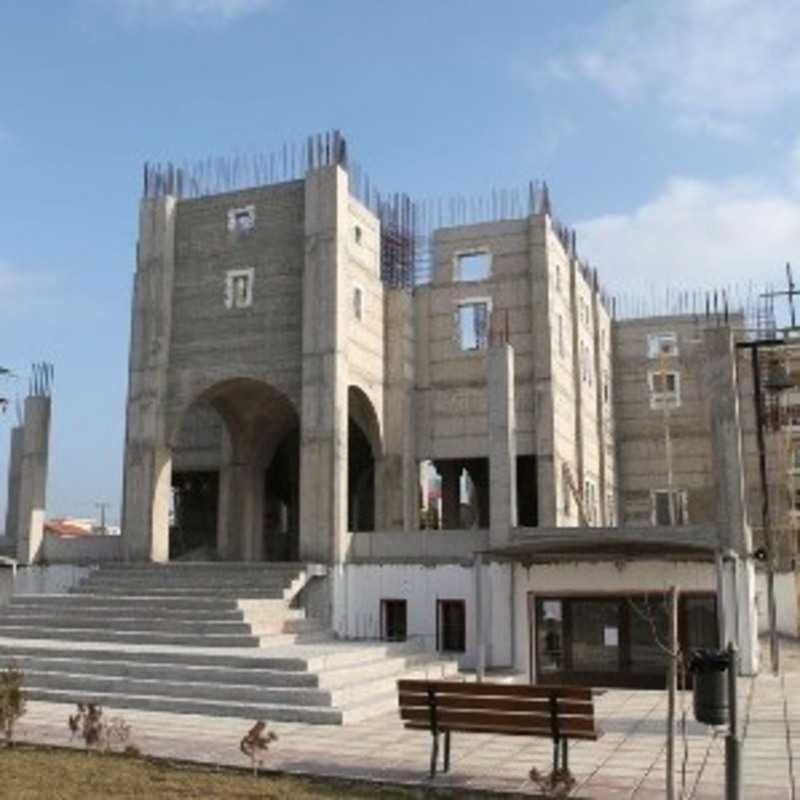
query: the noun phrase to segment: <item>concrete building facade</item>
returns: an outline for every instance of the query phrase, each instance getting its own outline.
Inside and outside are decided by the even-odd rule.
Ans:
[[[758,501],[751,477],[754,421],[744,402],[748,379],[736,354],[739,320],[719,314],[617,321],[595,273],[578,258],[574,238],[542,202],[501,219],[440,227],[430,233],[430,280],[396,280],[404,246],[414,250],[413,218],[400,225],[353,189],[342,141],[335,136],[324,157],[312,157],[302,178],[189,197],[175,175],[159,174],[142,199],[133,301],[123,500],[123,547],[129,560],[162,562],[178,557],[317,563],[328,566],[327,590],[315,608],[340,637],[416,635],[436,648],[455,641],[465,665],[511,667],[538,676],[553,642],[577,634],[578,596],[591,591],[603,646],[621,663],[631,658],[635,629],[623,595],[664,592],[672,580],[683,583],[714,630],[736,630],[746,671],[757,665],[754,581],[748,508]],[[568,658],[551,674],[591,680]],[[434,476],[438,506],[431,510],[419,475]],[[729,576],[719,564],[722,553],[742,562]]]

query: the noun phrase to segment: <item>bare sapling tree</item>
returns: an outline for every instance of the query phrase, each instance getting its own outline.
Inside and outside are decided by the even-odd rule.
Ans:
[[[240,751],[250,759],[254,775],[258,775],[258,770],[263,764],[264,758],[272,742],[277,741],[278,737],[276,733],[272,731],[267,731],[267,724],[262,720],[256,722],[240,742]]]
[[[16,722],[26,713],[26,696],[23,690],[24,676],[22,672],[12,665],[0,673],[0,727],[6,746],[11,747],[13,743]]]

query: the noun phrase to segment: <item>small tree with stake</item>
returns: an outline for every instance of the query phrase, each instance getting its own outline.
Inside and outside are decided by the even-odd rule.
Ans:
[[[267,731],[266,723],[263,721],[257,721],[249,731],[242,739],[240,743],[240,749],[242,753],[250,759],[254,774],[257,775],[258,769],[263,763],[264,757],[271,743],[277,740],[277,734],[272,731]]]
[[[12,746],[13,742],[14,727],[19,718],[23,716],[26,710],[26,697],[22,688],[24,677],[22,672],[13,666],[0,673],[0,730],[8,747]]]

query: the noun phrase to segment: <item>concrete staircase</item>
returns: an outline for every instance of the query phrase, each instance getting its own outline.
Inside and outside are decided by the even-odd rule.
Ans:
[[[162,566],[106,566],[94,571],[83,583],[67,595],[16,595],[0,613],[0,669],[13,662],[25,672],[25,685],[31,699],[70,703],[95,702],[103,706],[322,724],[342,724],[395,708],[397,677],[446,677],[457,673],[457,663],[441,660],[411,643],[340,642],[291,603],[315,572],[303,565],[249,564],[174,564]]]

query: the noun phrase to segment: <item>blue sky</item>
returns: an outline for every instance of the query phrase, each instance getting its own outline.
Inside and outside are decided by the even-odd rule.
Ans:
[[[780,282],[783,261],[796,259],[800,237],[800,15],[793,0],[689,0],[618,2],[518,0],[385,3],[341,0],[5,0],[0,18],[0,361],[18,370],[22,379],[4,385],[4,394],[22,393],[31,361],[50,360],[56,368],[49,511],[54,514],[92,515],[94,501],[111,501],[113,518],[119,507],[130,299],[142,165],[145,160],[190,159],[243,151],[272,151],[284,142],[336,126],[346,132],[353,153],[380,186],[422,197],[469,195],[545,178],[561,218],[578,227],[580,252],[600,269],[604,283],[614,291],[650,292],[653,287]],[[5,474],[11,413],[0,419],[0,480]]]

